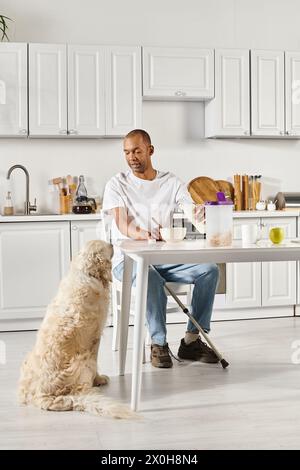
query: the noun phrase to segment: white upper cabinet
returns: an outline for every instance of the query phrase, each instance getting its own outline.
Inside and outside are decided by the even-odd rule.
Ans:
[[[150,99],[165,99],[182,100],[211,99],[214,95],[214,51],[211,49],[186,48],[143,47],[143,97]]]
[[[86,136],[101,136],[105,135],[105,87],[104,80],[105,58],[103,47],[99,46],[86,46],[68,45],[68,134],[75,136],[85,135]]]
[[[251,112],[252,120],[251,125],[252,131],[252,135],[277,136],[285,135],[285,129],[284,114],[285,110],[284,83],[284,52],[277,51],[251,50]]]
[[[26,137],[28,133],[27,110],[27,44],[21,43],[2,43],[0,46],[0,136]]]
[[[250,136],[250,107],[249,74],[249,50],[231,49],[215,50],[215,98],[205,103],[205,137],[221,137]]]
[[[285,83],[286,121],[286,135],[299,136],[300,134],[300,52],[285,52]]]
[[[78,45],[69,45],[29,44],[29,88],[30,98],[29,119],[31,136],[91,137],[112,136],[122,136],[134,128],[141,127],[142,114],[141,109],[142,100],[141,87],[141,48],[137,47]]]
[[[29,44],[29,132],[31,136],[57,136],[67,134],[67,78],[66,55],[66,45],[58,44]]]
[[[121,136],[127,133],[134,128],[141,127],[142,115],[141,52],[141,47],[121,47],[117,46],[113,47],[107,46],[106,51],[106,135],[111,136]]]

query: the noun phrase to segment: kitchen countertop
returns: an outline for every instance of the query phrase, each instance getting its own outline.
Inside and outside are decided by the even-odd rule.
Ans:
[[[270,211],[266,210],[260,211],[255,210],[253,211],[233,211],[233,217],[236,218],[248,218],[255,217],[253,218],[262,217],[295,217],[300,216],[300,208],[296,208],[294,209],[289,209]]]
[[[100,220],[103,218],[99,212],[95,214],[66,214],[62,215],[56,214],[42,214],[20,215],[6,216],[0,215],[0,223],[9,222],[27,222],[60,221],[95,220]],[[277,211],[266,211],[268,210],[260,211],[233,211],[233,218],[246,218],[269,217],[289,217],[293,216],[295,217],[300,216],[300,209],[288,209]],[[181,214],[177,214],[177,217],[181,217]]]
[[[42,214],[20,215],[6,216],[0,215],[0,223],[9,222],[32,222],[55,221],[66,221],[89,220],[101,220],[101,213],[97,213],[95,214],[66,214],[62,215],[56,214]]]

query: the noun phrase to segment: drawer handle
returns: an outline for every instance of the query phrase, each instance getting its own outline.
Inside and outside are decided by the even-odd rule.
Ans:
[[[179,90],[175,92],[175,95],[178,96],[186,96],[186,92],[184,92]]]

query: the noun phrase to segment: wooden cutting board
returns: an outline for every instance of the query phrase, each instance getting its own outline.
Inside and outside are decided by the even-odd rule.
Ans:
[[[203,176],[193,179],[188,185],[188,189],[194,202],[198,204],[202,204],[207,201],[217,201],[217,196],[216,194],[219,190],[219,188],[215,181],[208,177]]]
[[[229,182],[225,180],[214,180],[211,178],[203,176],[193,179],[188,185],[188,189],[195,203],[202,204],[207,201],[217,201],[217,192],[221,191],[229,194],[233,202],[234,196],[234,190],[233,185]]]

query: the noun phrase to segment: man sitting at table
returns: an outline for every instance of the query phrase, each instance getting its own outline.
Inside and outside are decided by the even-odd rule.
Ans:
[[[103,210],[108,211],[113,215],[112,232],[112,241],[119,239],[129,238],[137,240],[148,240],[152,238],[160,240],[159,227],[164,226],[170,226],[170,221],[175,208],[184,204],[193,204],[193,201],[185,185],[176,176],[169,172],[154,169],[151,160],[154,150],[149,134],[143,130],[137,129],[128,133],[124,139],[124,151],[129,170],[119,173],[108,181],[105,190],[103,204]],[[149,268],[147,300],[147,322],[151,337],[151,361],[153,366],[161,368],[169,368],[173,366],[166,337],[166,312],[167,298],[164,288],[165,282],[176,282],[194,285],[192,300],[192,314],[205,331],[209,331],[215,293],[219,276],[218,267],[214,264],[165,264]],[[181,339],[178,356],[183,359],[213,363],[218,362],[217,355],[199,338],[199,332],[189,319],[185,337]],[[124,265],[123,256],[116,246],[113,261],[113,274],[118,280],[122,281]],[[136,267],[134,263],[133,274],[133,284],[135,285]]]

